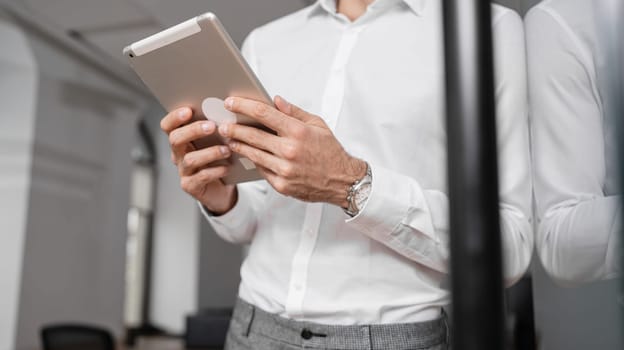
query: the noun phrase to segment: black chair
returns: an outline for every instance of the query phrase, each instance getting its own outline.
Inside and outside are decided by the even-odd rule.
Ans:
[[[43,327],[41,331],[41,337],[44,350],[114,350],[115,348],[113,337],[111,333],[104,329],[92,326],[75,324],[58,324]]]
[[[202,310],[196,315],[187,316],[186,321],[186,331],[184,336],[186,349],[222,349],[224,345],[231,317],[233,312],[232,308],[216,308],[214,309],[206,309]]]

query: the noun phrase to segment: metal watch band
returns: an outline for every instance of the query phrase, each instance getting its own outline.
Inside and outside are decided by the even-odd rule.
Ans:
[[[370,165],[366,162],[366,173],[364,177],[354,182],[348,191],[347,196],[348,208],[344,209],[345,213],[352,217],[356,216],[359,212],[356,199],[358,192],[366,185],[370,185],[372,182],[372,171]]]

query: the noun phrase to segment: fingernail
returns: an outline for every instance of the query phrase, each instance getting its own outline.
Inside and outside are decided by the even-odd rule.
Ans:
[[[233,102],[233,98],[229,97],[225,100],[225,107],[229,110],[231,110],[233,106],[234,100]]]
[[[228,145],[231,150],[235,150],[238,146],[238,143],[235,141],[230,141],[228,144]]]
[[[229,127],[228,124],[224,123],[219,126],[219,131],[221,135],[226,136],[227,136],[229,131]]]
[[[204,123],[202,123],[201,126],[202,130],[206,133],[211,133],[213,129],[212,123],[208,122]]]
[[[219,151],[220,149],[221,154],[224,156],[229,156],[230,154],[230,149],[226,146],[220,146]]]
[[[187,115],[187,109],[185,108],[181,108],[183,109],[178,110],[177,114],[180,119],[185,119],[185,118]]]

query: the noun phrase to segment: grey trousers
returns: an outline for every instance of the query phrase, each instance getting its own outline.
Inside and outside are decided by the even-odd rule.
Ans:
[[[235,307],[226,341],[225,350],[284,350],[307,349],[322,349],[357,350],[363,349],[378,350],[409,350],[413,349],[430,350],[448,350],[448,327],[446,315],[436,320],[419,323],[343,326],[327,325],[289,320],[266,312],[244,301],[239,299]]]

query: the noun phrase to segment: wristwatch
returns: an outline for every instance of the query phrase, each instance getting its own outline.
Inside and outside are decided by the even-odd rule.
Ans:
[[[372,172],[369,164],[366,162],[366,173],[364,177],[354,182],[348,191],[347,196],[348,207],[344,210],[349,216],[353,217],[357,215],[361,210],[364,206],[370,194],[372,187]]]

